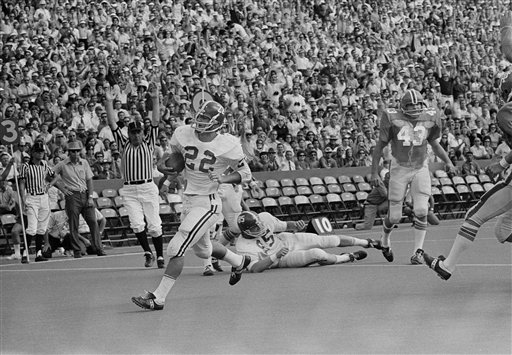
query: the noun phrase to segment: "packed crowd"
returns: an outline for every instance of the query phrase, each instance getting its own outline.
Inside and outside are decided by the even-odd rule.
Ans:
[[[225,106],[227,121],[224,131],[240,136],[253,171],[370,166],[373,147],[378,139],[379,116],[382,110],[399,105],[400,98],[406,89],[413,88],[421,92],[428,106],[439,108],[444,128],[440,142],[454,161],[463,161],[470,152],[476,160],[504,156],[508,150],[495,123],[499,80],[510,67],[502,58],[499,47],[499,17],[506,5],[500,0],[441,1],[437,0],[398,1],[320,0],[309,1],[267,0],[240,1],[188,0],[109,0],[86,2],[82,0],[4,0],[2,4],[0,31],[0,119],[18,122],[22,138],[13,156],[20,163],[29,158],[28,149],[38,138],[45,142],[47,160],[54,165],[67,156],[67,145],[77,139],[83,142],[82,156],[89,161],[96,179],[120,178],[120,152],[114,141],[105,110],[105,84],[116,88],[114,107],[119,126],[126,132],[129,121],[140,121],[149,129],[151,98],[147,92],[149,83],[156,82],[162,94],[162,121],[155,161],[162,155],[175,128],[189,122],[198,101],[211,97]]]

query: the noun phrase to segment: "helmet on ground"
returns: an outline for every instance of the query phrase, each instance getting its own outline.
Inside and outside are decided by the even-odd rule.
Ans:
[[[237,219],[237,223],[243,237],[248,239],[252,239],[257,238],[264,236],[267,232],[267,228],[265,226],[261,221],[259,217],[255,212],[249,211],[244,211],[240,213]]]
[[[424,111],[427,105],[425,103],[422,95],[418,91],[413,89],[408,89],[405,93],[401,98],[400,107],[403,113],[408,116],[412,118],[418,118]]]
[[[201,107],[192,121],[192,127],[198,132],[204,133],[215,132],[222,128],[224,124],[225,116],[225,112],[224,107],[220,104],[214,101],[206,101]]]

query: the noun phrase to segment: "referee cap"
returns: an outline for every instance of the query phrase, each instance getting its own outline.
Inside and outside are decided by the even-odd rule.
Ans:
[[[129,123],[128,127],[128,131],[142,131],[143,129],[143,127],[141,123],[142,122],[136,121]]]
[[[45,150],[44,143],[41,141],[35,141],[31,149],[34,152],[44,152]]]

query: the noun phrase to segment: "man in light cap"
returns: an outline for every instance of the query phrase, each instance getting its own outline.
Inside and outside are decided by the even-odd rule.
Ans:
[[[81,258],[81,242],[78,227],[81,214],[89,227],[91,235],[91,244],[98,256],[106,256],[100,239],[98,223],[96,219],[93,196],[94,189],[92,180],[93,174],[87,160],[80,158],[80,153],[83,148],[81,141],[68,142],[68,157],[54,167],[56,175],[60,175],[61,179],[58,185],[61,191],[64,193],[66,204],[65,208],[68,218],[71,237],[71,244],[75,258]]]
[[[512,242],[512,174],[509,174],[505,179],[500,181],[482,196],[479,202],[469,210],[447,257],[441,255],[435,258],[424,252],[424,259],[427,265],[436,272],[441,279],[448,280],[452,275],[461,256],[473,243],[481,226],[494,217],[498,217],[495,227],[495,235],[499,242]],[[503,140],[512,148],[512,73],[502,80],[500,87],[501,98],[505,103],[498,112],[496,121],[503,134]],[[508,61],[512,60],[512,12],[507,11],[501,20],[501,40],[503,53]],[[486,170],[489,175],[493,176],[501,173],[512,165],[512,151],[498,162],[489,165]]]

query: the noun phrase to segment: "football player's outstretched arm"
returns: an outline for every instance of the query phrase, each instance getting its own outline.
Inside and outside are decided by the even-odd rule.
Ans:
[[[506,11],[501,18],[500,23],[501,46],[501,50],[506,59],[510,62],[512,62],[512,11]]]
[[[289,248],[283,247],[285,248],[282,248],[276,253],[262,259],[255,263],[250,267],[249,271],[253,273],[260,273],[270,268],[273,263],[284,256],[289,252]]]

